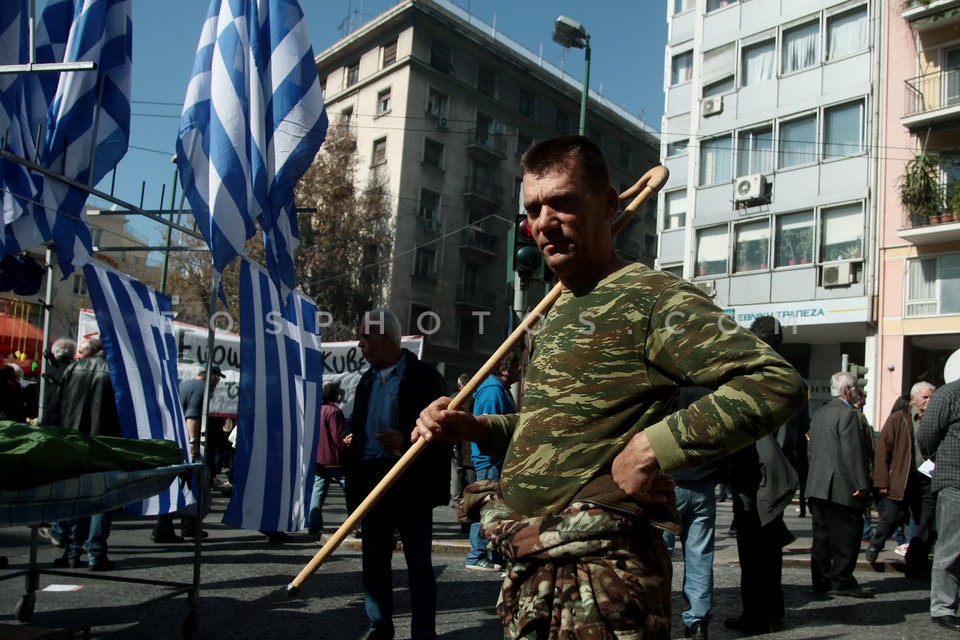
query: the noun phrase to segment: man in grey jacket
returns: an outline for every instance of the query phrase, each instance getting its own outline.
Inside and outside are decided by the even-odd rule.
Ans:
[[[853,575],[860,547],[864,509],[871,485],[868,468],[868,456],[861,439],[858,412],[854,407],[859,397],[854,376],[848,372],[838,372],[831,377],[831,401],[815,413],[811,420],[810,435],[810,457],[806,493],[812,517],[813,533],[811,565],[813,587],[815,591],[860,598],[873,598],[873,593],[861,588]]]

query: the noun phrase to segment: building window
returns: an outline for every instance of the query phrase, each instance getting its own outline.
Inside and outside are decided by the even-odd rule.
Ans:
[[[831,108],[824,110],[824,158],[840,157],[861,154],[863,150],[863,102],[856,102]]]
[[[695,271],[698,276],[705,276],[724,275],[727,271],[728,241],[728,230],[725,225],[716,227],[701,229],[697,231],[697,246]]]
[[[327,77],[321,77],[323,78],[319,78],[319,84],[321,91],[321,97],[325,98],[326,96],[326,91]]]
[[[425,222],[431,222],[435,223],[439,221],[440,194],[434,191],[422,188],[420,192],[420,205],[418,211],[418,215],[421,220]]]
[[[87,285],[86,280],[84,274],[80,273],[76,273],[73,278],[73,293],[76,295],[87,295]]]
[[[693,53],[689,51],[677,55],[673,57],[671,67],[671,86],[673,86],[691,80],[692,76],[692,69]]]
[[[779,150],[779,167],[783,168],[815,162],[817,158],[817,148],[816,135],[817,123],[815,114],[780,123]]]
[[[866,50],[868,45],[868,31],[867,8],[864,4],[860,7],[828,18],[827,25],[827,59],[832,60]]]
[[[782,70],[783,74],[795,72],[818,64],[820,58],[819,51],[820,36],[819,29],[819,20],[810,23],[785,30],[783,34],[782,53]]]
[[[555,131],[560,135],[571,133],[571,118],[569,114],[557,108],[555,122]]]
[[[790,266],[800,264],[809,264],[812,260],[812,253],[814,233],[814,215],[812,211],[776,216],[776,232],[775,267]]]
[[[449,100],[446,95],[432,88],[428,92],[427,112],[435,117],[446,117],[447,115],[449,104]]]
[[[434,325],[433,321],[432,310],[430,306],[415,303],[410,305],[410,314],[407,333],[410,335],[418,335],[427,334],[425,337],[429,338],[429,332]]]
[[[907,260],[905,313],[907,317],[960,313],[960,254],[952,254],[936,257]]]
[[[821,210],[821,235],[820,258],[822,262],[828,262],[840,260],[856,260],[862,258],[863,220],[863,209],[861,203]]]
[[[774,78],[775,58],[775,44],[774,40],[768,40],[744,48],[742,56],[742,85],[747,86],[757,84]]]
[[[731,75],[720,80],[703,85],[702,92],[702,97],[706,98],[709,97],[719,95],[733,91],[735,88],[734,77]]]
[[[377,100],[376,115],[382,115],[388,113],[391,109],[391,89],[386,89],[379,92],[377,96]]]
[[[700,172],[700,186],[705,186],[722,182],[732,180],[732,136],[729,135],[706,140],[701,143]]]
[[[664,193],[664,230],[684,228],[686,224],[686,189],[681,189]]]
[[[688,139],[683,139],[667,144],[667,157],[675,157],[685,155],[687,154],[689,141]]]
[[[492,97],[495,97],[496,79],[495,72],[491,69],[482,65],[478,66],[477,89],[481,94]]]
[[[707,0],[707,12],[711,12],[724,7],[732,5],[740,0]]]
[[[692,8],[694,0],[673,0],[673,15],[679,14]]]
[[[519,95],[519,99],[518,110],[523,116],[534,117],[535,111],[535,95],[521,89]]]
[[[384,46],[382,50],[382,69],[392,64],[396,61],[397,55],[397,40],[393,40],[393,41]]]
[[[386,162],[386,148],[387,142],[386,137],[377,139],[373,142],[372,161],[372,165],[378,165]]]
[[[414,259],[414,270],[413,275],[421,279],[432,280],[436,280],[436,250],[432,248],[422,247],[416,248]]]
[[[446,72],[452,71],[452,52],[450,47],[444,43],[434,40],[432,43],[430,57],[430,65],[439,70]]]
[[[354,85],[358,83],[359,77],[359,61],[356,61],[347,68],[346,77],[346,86],[349,87]]]
[[[739,273],[743,272],[767,269],[769,265],[770,227],[768,218],[737,225],[735,239],[734,272]]]
[[[444,145],[441,143],[431,139],[426,138],[424,142],[423,163],[440,168],[442,165]]]
[[[517,155],[519,156],[523,154],[526,150],[533,146],[534,140],[532,137],[522,132],[517,132]]]
[[[772,127],[766,127],[738,133],[737,158],[737,175],[741,176],[759,173],[768,173],[774,170],[773,141]]]

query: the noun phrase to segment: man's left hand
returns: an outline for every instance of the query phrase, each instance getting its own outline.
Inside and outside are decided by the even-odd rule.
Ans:
[[[377,440],[391,453],[398,456],[403,454],[404,438],[402,432],[396,429],[390,429],[376,434]]]
[[[612,464],[612,475],[614,480],[623,491],[640,502],[650,504],[661,504],[666,503],[675,486],[673,479],[662,473],[654,452],[645,433],[641,432],[632,438],[623,451],[617,455]]]

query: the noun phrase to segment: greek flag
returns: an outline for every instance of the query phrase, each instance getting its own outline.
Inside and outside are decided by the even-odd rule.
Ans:
[[[25,156],[31,159],[27,131],[36,132],[36,110],[42,107],[46,115],[46,132],[38,152],[38,163],[49,169],[60,172],[67,178],[88,185],[95,185],[116,165],[126,152],[129,138],[132,29],[130,0],[50,0],[40,23],[47,34],[38,46],[37,57],[40,61],[63,62],[94,61],[97,70],[48,73],[57,86],[54,95],[49,98],[46,79],[25,77],[22,84],[19,118],[31,128],[22,132],[19,143]],[[31,176],[33,186],[30,194],[25,184],[6,186],[15,198],[21,198],[21,211],[12,210],[9,216],[5,202],[5,254],[25,250],[43,241],[53,240],[61,270],[65,277],[91,259],[91,239],[84,209],[88,193],[54,179]],[[23,199],[37,206],[22,210]]]
[[[164,439],[174,441],[186,451],[188,440],[178,389],[177,362],[177,346],[173,331],[170,299],[132,278],[95,261],[89,261],[83,268],[91,301],[105,350],[121,422],[122,437],[134,439]],[[177,481],[172,484],[170,490],[127,509],[142,515],[152,515],[171,512],[194,502],[193,493]]]
[[[223,519],[226,524],[243,528],[270,531],[297,531],[305,526],[313,477],[318,433],[322,363],[321,340],[317,323],[317,307],[309,298],[293,292],[282,303],[278,290],[264,269],[243,258],[240,271],[241,363],[237,432],[232,496]]]
[[[244,254],[244,243],[255,234],[255,219],[263,227],[269,272],[284,293],[295,288],[293,253],[300,241],[292,188],[314,159],[326,133],[327,121],[307,26],[298,0],[212,0],[201,35],[183,110],[177,146],[177,161],[182,184],[198,225],[212,253],[215,268],[219,273],[238,255]]]

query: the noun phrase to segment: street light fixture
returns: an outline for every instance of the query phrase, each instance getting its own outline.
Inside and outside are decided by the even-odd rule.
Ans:
[[[579,126],[579,134],[584,136],[585,130],[589,85],[590,61],[591,56],[590,41],[590,35],[584,26],[578,22],[566,16],[561,15],[556,19],[552,36],[553,41],[568,49],[572,47],[585,49],[585,56],[584,61],[585,67],[581,100],[581,106]]]

